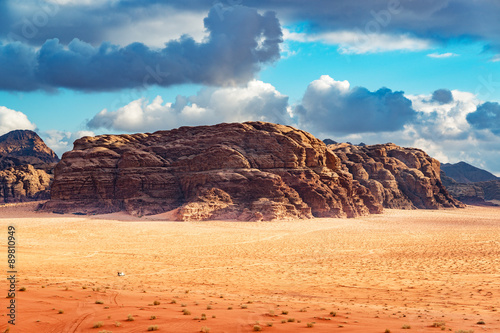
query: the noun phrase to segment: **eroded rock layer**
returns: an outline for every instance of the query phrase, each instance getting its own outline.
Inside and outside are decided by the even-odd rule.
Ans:
[[[369,189],[378,202],[382,203],[384,207],[389,208],[412,209],[416,208],[427,209],[436,209],[448,207],[465,207],[462,203],[452,197],[443,185],[440,178],[440,162],[432,158],[420,149],[412,148],[403,148],[391,143],[378,145],[364,146],[359,146],[343,143],[327,146],[341,159],[343,167],[352,174],[353,178]]]
[[[23,165],[4,170],[0,170],[0,203],[8,203],[21,202],[35,200],[42,200],[49,199],[50,196],[49,191],[51,176],[44,171],[45,170],[36,169],[31,165]]]
[[[45,204],[44,209],[57,212],[104,213],[124,210],[134,215],[155,214],[175,210],[178,220],[236,219],[241,220],[266,220],[292,218],[329,217],[354,217],[382,211],[382,206],[369,190],[342,168],[340,159],[327,148],[325,144],[308,133],[291,127],[260,122],[251,122],[242,124],[222,124],[213,126],[185,127],[169,131],[129,135],[105,135],[94,137],[86,137],[75,141],[73,150],[64,154],[60,163],[56,166],[50,201]]]

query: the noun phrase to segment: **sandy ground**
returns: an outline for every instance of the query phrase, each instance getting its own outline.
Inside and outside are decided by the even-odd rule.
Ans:
[[[271,222],[165,222],[158,217],[138,218],[117,214],[88,217],[34,212],[35,204],[0,206],[1,253],[1,268],[7,276],[7,229],[10,224],[16,227],[17,251],[17,289],[27,288],[16,293],[16,323],[9,332],[146,332],[156,324],[159,332],[237,332],[252,332],[257,324],[266,332],[428,332],[449,331],[500,332],[500,207],[470,207],[463,209],[432,211],[385,210],[385,214],[353,219],[324,219]],[[9,299],[1,297],[0,331],[7,329]],[[0,288],[7,296],[8,284],[3,278]],[[118,278],[117,271],[124,271],[126,275]]]

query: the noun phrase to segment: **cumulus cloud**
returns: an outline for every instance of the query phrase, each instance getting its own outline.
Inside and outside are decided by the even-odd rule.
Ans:
[[[61,157],[63,153],[72,149],[73,147],[73,142],[78,139],[85,136],[95,136],[94,132],[90,131],[80,131],[74,132],[55,130],[49,130],[40,133],[40,135],[44,141],[51,149],[55,151],[58,156]]]
[[[27,116],[23,113],[19,111],[11,110],[4,106],[0,106],[0,136],[13,130],[35,130],[36,126],[34,123],[30,122]]]
[[[477,110],[467,115],[467,120],[474,128],[479,129],[487,129],[496,135],[500,136],[500,104],[495,102],[487,102],[482,104],[477,107]]]
[[[285,124],[290,122],[288,111],[288,97],[281,94],[271,85],[263,82],[254,80],[243,87],[211,88],[203,88],[196,96],[178,96],[174,103],[169,102],[165,103],[159,95],[151,102],[144,99],[138,99],[114,111],[103,110],[86,123],[90,129],[105,128],[111,130],[131,132],[149,132],[168,129],[186,125],[209,125],[224,122],[240,122],[252,120],[259,120]]]
[[[15,91],[29,91],[39,89],[49,89],[66,88],[85,91],[108,91],[126,88],[146,87],[152,84],[163,86],[186,83],[193,83],[213,85],[232,85],[245,83],[252,79],[263,63],[271,62],[279,59],[279,45],[282,41],[282,34],[279,22],[274,13],[268,12],[261,15],[255,10],[240,5],[225,9],[212,8],[204,22],[206,28],[209,34],[205,42],[199,43],[187,35],[177,40],[170,41],[160,50],[152,49],[140,43],[135,43],[122,47],[105,43],[96,47],[75,38],[66,48],[58,39],[47,40],[38,51],[19,42],[0,45],[0,89]]]
[[[449,103],[453,101],[453,96],[451,91],[447,89],[439,89],[435,91],[434,91],[432,95],[431,102],[436,102],[440,104],[445,104]]]
[[[395,131],[403,128],[405,124],[415,119],[417,114],[413,108],[411,101],[404,96],[402,92],[394,92],[387,88],[382,88],[377,91],[372,92],[362,87],[351,88],[348,81],[339,82],[327,75],[323,75],[320,79],[312,82],[308,87],[300,104],[294,109],[298,119],[299,125],[307,129],[327,133],[357,133],[372,132]]]

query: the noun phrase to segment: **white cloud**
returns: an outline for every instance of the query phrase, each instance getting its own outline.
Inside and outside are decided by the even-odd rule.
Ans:
[[[184,11],[180,11],[162,6],[157,6],[152,8],[142,9],[135,13],[134,17],[130,19],[130,24],[109,29],[105,34],[105,39],[120,45],[128,45],[138,41],[151,47],[163,48],[166,41],[177,39],[186,34],[194,38],[197,42],[201,42],[207,35],[203,21],[207,13]]]
[[[19,129],[22,130],[35,130],[36,126],[34,123],[30,122],[27,116],[22,112],[9,109],[3,106],[0,106],[0,136],[11,131]]]
[[[284,41],[288,40],[302,42],[321,42],[327,44],[339,45],[338,51],[345,54],[356,54],[375,53],[393,51],[419,51],[429,49],[432,45],[431,41],[414,37],[408,34],[401,34],[365,33],[361,31],[338,31],[326,32],[315,34],[310,34],[291,32],[284,28]]]
[[[105,128],[119,131],[134,132],[148,132],[173,128],[185,125],[205,125],[223,122],[239,122],[253,120],[267,121],[287,124],[290,120],[288,112],[288,97],[281,94],[271,85],[260,81],[253,80],[243,87],[211,88],[202,88],[197,95],[188,97],[178,96],[174,104],[170,102],[165,103],[159,95],[151,102],[143,98],[131,102],[115,111],[109,111],[105,109],[93,117],[88,123],[89,128]]]
[[[500,60],[500,54],[497,54],[493,56],[490,60],[492,62],[499,62]]]
[[[430,53],[432,54],[427,54],[427,57],[434,58],[438,58],[438,59],[442,58],[446,58],[458,56],[458,54],[452,53],[441,53],[443,54],[435,53]]]
[[[44,141],[51,149],[55,151],[57,155],[61,158],[63,153],[72,149],[73,147],[73,142],[78,139],[85,136],[95,136],[94,132],[88,131],[81,131],[73,132],[54,130],[48,130],[40,133],[40,135]]]

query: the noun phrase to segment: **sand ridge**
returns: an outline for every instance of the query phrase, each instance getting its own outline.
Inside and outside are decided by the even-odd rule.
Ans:
[[[16,225],[18,240],[18,287],[26,287],[26,291],[17,293],[18,323],[10,332],[146,332],[149,326],[158,325],[160,332],[199,332],[203,326],[210,328],[210,332],[251,332],[257,324],[266,332],[385,332],[438,332],[442,328],[430,326],[443,323],[446,331],[466,330],[500,332],[497,298],[500,292],[500,207],[470,207],[465,209],[402,211],[386,209],[385,214],[353,219],[322,219],[269,222],[167,222],[156,216],[137,218],[121,213],[90,217],[35,212],[36,203],[0,206],[0,230],[6,230],[8,225]],[[0,316],[0,330],[7,328],[7,316]],[[124,271],[126,275],[118,278],[117,271]],[[7,290],[6,282],[2,281],[2,290]],[[6,271],[6,257],[1,267]],[[129,313],[135,320],[126,321]],[[192,314],[183,315],[185,308]],[[101,321],[102,327],[92,328]]]

